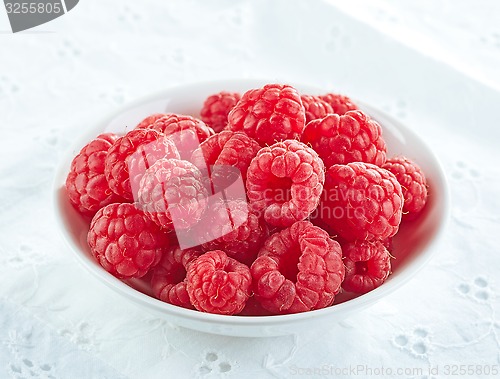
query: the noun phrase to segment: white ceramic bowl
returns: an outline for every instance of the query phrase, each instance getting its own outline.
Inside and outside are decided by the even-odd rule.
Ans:
[[[392,274],[382,286],[366,294],[323,309],[297,314],[273,316],[228,316],[209,314],[170,305],[147,295],[147,287],[136,281],[123,282],[106,272],[91,256],[86,240],[88,225],[70,204],[65,193],[64,184],[72,159],[84,145],[104,131],[112,131],[122,134],[131,129],[146,116],[153,113],[169,112],[182,113],[197,116],[204,100],[208,95],[223,90],[243,92],[251,88],[258,88],[266,82],[258,80],[232,80],[191,84],[172,88],[149,98],[127,106],[114,115],[96,123],[75,140],[75,144],[62,161],[56,176],[54,186],[56,216],[62,234],[67,242],[71,252],[85,268],[95,275],[96,279],[110,287],[118,296],[122,296],[146,310],[155,312],[174,324],[205,332],[223,335],[256,337],[296,333],[303,329],[317,328],[341,320],[350,314],[358,312],[400,287],[417,273],[428,261],[431,256],[448,217],[449,205],[449,195],[443,171],[436,157],[420,138],[410,129],[381,111],[365,104],[359,105],[383,126],[383,137],[387,143],[389,155],[402,154],[415,160],[426,174],[430,187],[429,201],[422,215],[416,220],[403,226],[394,239],[394,254],[398,257],[393,261]],[[324,89],[296,85],[300,93],[319,94],[328,92]]]

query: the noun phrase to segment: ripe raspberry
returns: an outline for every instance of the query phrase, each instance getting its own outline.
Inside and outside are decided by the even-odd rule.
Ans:
[[[400,156],[389,159],[382,167],[393,173],[396,177],[402,188],[404,199],[403,209],[404,217],[413,216],[420,212],[424,207],[426,203],[428,194],[427,189],[427,182],[424,173],[417,164],[405,157]]]
[[[251,267],[251,271],[254,284],[253,286],[256,297],[264,308],[274,313],[294,313],[323,308],[332,304],[336,295],[339,291],[345,274],[341,256],[342,252],[339,243],[331,239],[327,232],[307,221],[298,221],[290,227],[272,235],[266,241],[257,258]]]
[[[165,252],[156,267],[152,270],[151,285],[154,296],[163,301],[168,303],[190,309],[194,308],[191,303],[186,288],[187,283],[186,278],[187,268],[190,263],[200,255],[199,251],[195,249],[190,249],[182,250],[177,246]]]
[[[207,212],[210,216],[206,222],[206,233],[205,240],[210,242],[203,243],[203,247],[205,251],[209,251],[219,249],[223,250],[229,256],[245,264],[250,265],[254,261],[261,246],[268,235],[267,227],[261,218],[247,206],[246,201],[237,200],[216,202]]]
[[[229,175],[233,172],[224,169],[214,170],[210,167],[216,165],[221,166],[235,166],[241,173],[242,179],[246,180],[247,171],[251,161],[260,149],[260,145],[255,141],[242,132],[235,132],[227,130],[210,137],[202,143],[198,149],[194,151],[190,161],[202,170],[206,168],[210,169],[214,175]],[[230,182],[229,178],[218,178],[222,180],[215,183],[224,183]]]
[[[383,240],[380,241],[387,250],[390,254],[393,250],[393,238],[391,237],[388,238]]]
[[[228,257],[222,250],[215,250],[203,254],[189,265],[187,273],[187,289],[191,302],[198,311],[213,313],[231,315],[240,313],[244,307],[251,293],[252,278],[248,267],[232,258]]]
[[[206,123],[208,126],[212,127],[215,132],[219,132],[226,127],[228,120],[228,115],[231,110],[237,103],[242,96],[238,93],[233,93],[222,91],[207,98],[204,103],[200,113],[202,121]]]
[[[148,169],[141,180],[138,195],[138,205],[150,219],[160,226],[167,229],[186,229],[197,223],[201,218],[207,204],[207,198],[208,194],[204,184],[201,172],[188,161],[173,159],[160,159]]]
[[[357,105],[348,97],[343,95],[330,93],[325,95],[319,96],[319,98],[323,100],[329,104],[333,109],[334,113],[339,114],[337,115],[342,115],[349,111],[358,109]]]
[[[69,199],[72,205],[81,213],[85,215],[92,216],[101,208],[111,203],[125,201],[110,190],[109,186],[104,174],[105,158],[109,149],[118,136],[110,133],[102,134],[82,148],[78,155],[74,158],[71,164],[71,168],[66,180],[66,187]]]
[[[306,95],[301,95],[301,99],[305,109],[306,119],[306,124],[313,120],[318,119],[322,119],[328,114],[334,113],[332,106],[328,103],[320,98],[316,96]]]
[[[379,124],[360,111],[351,111],[342,116],[334,114],[328,115],[324,119],[314,120],[307,124],[306,128],[302,137],[302,142],[310,144],[323,160],[326,166],[329,167],[334,164],[346,164],[352,162],[363,162],[381,165],[385,163],[386,159],[386,144],[382,137],[382,130]]]
[[[386,280],[390,273],[391,268],[390,257],[389,253],[381,241],[354,241],[354,242],[343,244],[342,248],[346,270],[345,279],[341,287],[346,291],[363,294],[368,292],[378,287]]]
[[[305,110],[299,95],[296,89],[287,85],[269,84],[259,89],[254,89],[246,92],[229,114],[228,119],[228,129],[235,131],[243,131],[262,145],[270,144],[287,139],[299,139],[302,134],[305,127]]]
[[[134,129],[122,137],[117,139],[109,150],[105,160],[105,171],[106,178],[112,191],[128,200],[136,200],[137,194],[140,181],[147,168],[154,164],[158,159],[166,157],[179,159],[179,154],[172,142],[161,133],[155,130],[143,129]]]
[[[168,114],[157,120],[147,128],[156,130],[166,135],[173,141],[179,152],[181,159],[189,160],[194,150],[199,147],[200,143],[207,139],[210,136],[214,134],[213,129],[207,126],[203,121],[187,115]]]
[[[129,203],[119,204],[115,203],[106,206],[98,211],[92,220],[87,239],[92,254],[103,268],[115,276],[122,279],[139,278],[143,276],[158,263],[162,255],[171,244],[169,236],[161,231],[159,227],[151,221],[139,210]]]
[[[324,182],[324,164],[313,149],[296,140],[286,140],[260,150],[249,166],[246,185],[248,197],[253,209],[258,212],[264,212],[264,220],[273,226],[286,227],[297,221],[303,220],[308,217],[318,205]]]
[[[167,116],[166,114],[162,113],[156,113],[147,117],[140,122],[135,128],[136,129],[140,129],[147,128],[152,124],[158,120],[162,118]]]
[[[385,239],[394,235],[398,230],[402,214],[403,196],[401,187],[392,173],[375,165],[359,162],[355,162],[344,165],[334,165],[327,170],[324,190],[315,217],[319,218],[321,227],[325,225],[332,234],[337,234],[348,241],[357,240]]]

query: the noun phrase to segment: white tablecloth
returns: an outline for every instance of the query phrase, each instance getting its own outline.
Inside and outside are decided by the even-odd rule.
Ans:
[[[500,201],[500,172],[498,146],[500,139],[500,73],[500,30],[497,19],[500,9],[497,0],[464,1],[268,1],[182,1],[84,0],[65,16],[33,30],[15,35],[10,33],[6,15],[0,8],[0,378],[179,378],[188,377],[267,378],[348,376],[356,373],[360,378],[381,377],[381,367],[390,368],[394,378],[447,378],[458,365],[474,365],[474,373],[459,377],[476,377],[500,364],[500,329],[498,293]],[[310,333],[272,338],[235,338],[216,336],[179,328],[128,303],[89,275],[73,258],[54,225],[51,202],[52,181],[56,166],[73,138],[98,119],[130,101],[176,84],[204,80],[241,77],[263,77],[278,81],[302,82],[345,93],[384,109],[414,128],[434,150],[445,165],[452,194],[452,217],[442,246],[428,266],[404,287],[372,307],[322,331],[311,327]]]

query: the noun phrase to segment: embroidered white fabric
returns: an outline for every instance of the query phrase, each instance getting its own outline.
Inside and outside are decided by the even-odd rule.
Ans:
[[[496,19],[500,8],[496,0],[464,1],[388,1],[353,2],[296,0],[139,1],[84,0],[70,13],[33,31],[11,35],[5,13],[0,11],[0,179],[0,378],[163,378],[168,377],[237,378],[348,377],[356,370],[358,378],[381,377],[380,368],[391,369],[393,377],[428,379],[446,377],[465,364],[470,377],[500,369],[500,329],[498,291],[500,200],[500,172],[498,146],[500,139],[499,92],[500,28]],[[325,330],[316,330],[312,324],[309,333],[284,337],[247,339],[216,336],[179,328],[128,303],[104,286],[77,264],[56,230],[51,211],[51,184],[55,168],[69,143],[89,125],[129,101],[176,84],[202,80],[262,76],[271,80],[303,82],[342,92],[386,110],[415,129],[438,154],[447,172],[452,194],[452,216],[443,245],[429,265],[408,284],[373,307]]]

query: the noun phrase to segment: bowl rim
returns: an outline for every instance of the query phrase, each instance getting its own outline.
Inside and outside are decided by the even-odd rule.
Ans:
[[[372,291],[341,303],[324,308],[300,313],[280,315],[254,316],[223,315],[207,313],[180,307],[164,302],[133,288],[104,270],[98,263],[87,258],[75,243],[64,222],[64,211],[61,205],[60,192],[64,185],[68,170],[74,155],[81,149],[80,138],[70,145],[57,168],[52,186],[53,194],[52,199],[56,222],[60,233],[68,246],[73,252],[73,257],[91,273],[102,282],[115,291],[148,307],[167,316],[172,316],[204,323],[218,323],[235,326],[276,326],[312,318],[322,317],[332,313],[348,313],[352,310],[359,309],[370,305],[393,292],[411,279],[428,263],[441,240],[449,220],[451,206],[450,191],[442,164],[436,155],[416,132],[389,114],[362,101],[355,100],[360,107],[376,119],[376,114],[390,121],[396,128],[412,138],[417,140],[427,149],[426,154],[435,166],[438,177],[436,185],[440,186],[444,201],[438,225],[434,231],[429,243],[421,251],[404,269],[404,275],[398,275]],[[217,88],[226,88],[232,86],[251,88],[267,83],[275,83],[277,80],[253,79],[226,79],[191,82],[173,86],[123,105],[88,130],[96,130],[98,125],[104,125],[119,115],[129,110],[162,98],[168,97],[178,91],[204,87]],[[315,93],[327,92],[327,89],[304,84],[291,83],[295,88],[304,89],[304,92]]]

